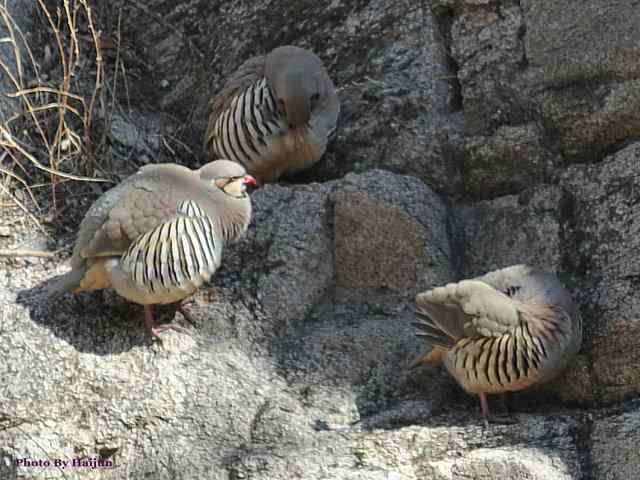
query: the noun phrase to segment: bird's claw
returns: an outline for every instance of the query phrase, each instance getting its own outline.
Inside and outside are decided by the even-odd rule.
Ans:
[[[168,330],[173,330],[180,333],[189,333],[184,328],[178,325],[171,323],[166,323],[168,324],[163,324],[155,326],[151,328],[151,333],[154,338],[161,340],[160,333],[164,332]]]

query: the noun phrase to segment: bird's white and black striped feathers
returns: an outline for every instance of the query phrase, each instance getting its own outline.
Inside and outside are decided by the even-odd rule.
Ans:
[[[212,221],[196,202],[188,200],[180,203],[174,217],[137,238],[122,257],[120,263],[123,271],[129,275],[131,281],[140,289],[152,294],[181,290],[193,290],[209,279],[221,263],[222,247],[222,237]]]
[[[464,386],[478,386],[485,391],[494,392],[516,389],[511,387],[531,383],[539,377],[541,368],[544,368],[549,356],[548,350],[553,347],[531,332],[528,323],[524,322],[516,327],[510,333],[486,337],[480,335],[469,338],[463,338],[453,341],[445,331],[439,329],[439,325],[420,311],[417,316],[423,321],[413,324],[420,330],[417,334],[431,344],[450,349],[449,368]]]
[[[234,97],[228,106],[218,117],[215,122],[211,142],[212,149],[220,157],[235,161],[250,169],[253,164],[258,162],[269,153],[273,139],[288,129],[272,92],[265,78],[261,78]]]

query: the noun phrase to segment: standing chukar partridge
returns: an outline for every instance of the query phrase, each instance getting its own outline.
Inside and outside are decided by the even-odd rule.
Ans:
[[[255,185],[255,179],[247,174],[241,165],[227,160],[219,160],[207,164],[195,171],[175,164],[147,165],[99,198],[91,207],[81,223],[71,260],[72,270],[58,278],[48,291],[52,294],[64,291],[78,292],[112,288],[121,296],[133,302],[144,305],[146,324],[153,336],[174,325],[155,326],[151,305],[177,302],[187,297],[211,277],[220,265],[223,245],[236,239],[246,231],[251,218],[251,203],[246,190],[246,185]]]
[[[335,88],[319,57],[309,50],[292,46],[283,46],[275,49],[269,54],[248,59],[228,80],[223,88],[214,99],[204,142],[210,159],[228,158],[241,164],[262,183],[275,181],[284,174],[291,174],[309,168],[319,160],[325,151],[329,137],[335,130],[340,107]]]
[[[444,363],[447,370],[466,391],[480,395],[483,416],[487,421],[489,413],[486,395],[521,390],[536,384],[548,381],[560,374],[580,348],[582,337],[582,323],[580,315],[568,293],[554,275],[541,272],[525,265],[517,265],[488,273],[481,277],[449,284],[417,295],[416,300],[419,334],[430,348],[411,365]]]

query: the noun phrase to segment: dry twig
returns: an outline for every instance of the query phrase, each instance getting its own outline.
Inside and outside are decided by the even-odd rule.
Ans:
[[[88,181],[106,181],[95,177],[96,171],[103,171],[90,161],[96,156],[91,143],[94,107],[99,101],[103,107],[107,103],[102,99],[104,70],[99,35],[88,0],[59,0],[59,7],[54,10],[43,0],[37,0],[34,5],[41,13],[52,39],[53,52],[57,52],[58,65],[56,72],[47,71],[48,77],[42,74],[40,65],[48,65],[56,57],[47,43],[43,48],[43,58],[38,62],[35,52],[3,1],[0,5],[0,23],[7,33],[0,41],[11,46],[12,58],[0,58],[0,76],[4,76],[12,90],[7,96],[16,100],[16,110],[0,127],[0,179],[6,180],[1,189],[11,201],[28,213],[27,205],[20,202],[11,190],[15,188],[26,190],[38,213],[41,209],[30,187],[38,171],[46,172],[49,178],[54,210],[56,209],[56,188],[63,180]],[[89,101],[85,100],[85,91],[78,80],[85,65],[94,65],[95,73],[93,92]],[[81,28],[88,29],[90,36],[79,34]],[[87,58],[86,52],[94,53],[96,58]],[[31,212],[28,218],[37,219]]]
[[[0,249],[0,257],[39,257],[43,258],[48,257],[52,257],[61,250],[51,251],[32,250],[26,249]]]

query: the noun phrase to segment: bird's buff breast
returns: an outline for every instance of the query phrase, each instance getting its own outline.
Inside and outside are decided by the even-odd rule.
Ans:
[[[309,168],[319,160],[324,152],[327,143],[319,140],[317,136],[311,128],[305,127],[285,131],[272,137],[269,142],[269,152],[261,161],[251,164],[249,168],[250,173],[266,181],[274,181],[283,174],[293,174]]]

